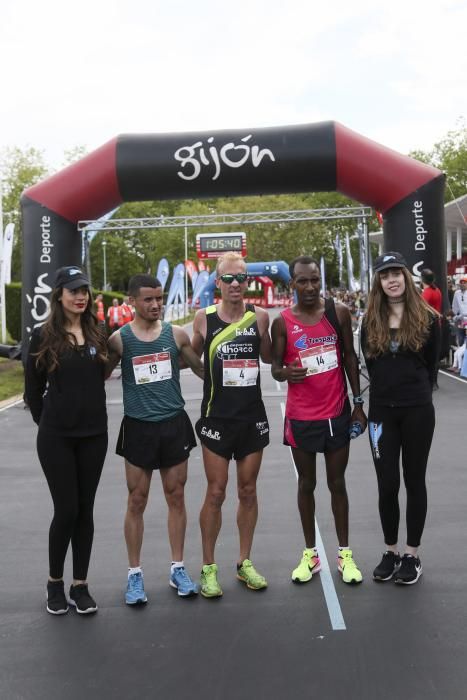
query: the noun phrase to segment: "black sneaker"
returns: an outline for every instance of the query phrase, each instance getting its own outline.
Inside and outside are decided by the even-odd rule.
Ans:
[[[89,593],[87,584],[79,584],[77,585],[71,585],[69,595],[70,603],[76,607],[76,611],[81,614],[88,614],[96,612],[98,609],[97,604]]]
[[[62,615],[67,613],[69,608],[68,602],[64,590],[64,584],[63,580],[58,581],[47,581],[47,604],[46,608],[49,613],[55,615]]]
[[[375,581],[385,581],[390,580],[399,569],[401,564],[401,559],[399,554],[391,551],[387,551],[383,553],[382,560],[375,569],[373,573],[373,577]]]
[[[401,565],[399,570],[394,576],[395,583],[408,585],[416,583],[422,574],[422,566],[419,558],[409,554],[404,554],[401,561]]]

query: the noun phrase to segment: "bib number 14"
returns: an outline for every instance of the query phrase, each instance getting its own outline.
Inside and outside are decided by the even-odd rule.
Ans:
[[[299,353],[302,366],[307,368],[307,376],[328,372],[338,367],[337,353],[335,344],[330,345],[325,345],[315,346]]]

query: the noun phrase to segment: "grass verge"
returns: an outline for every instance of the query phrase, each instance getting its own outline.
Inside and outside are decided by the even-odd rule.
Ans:
[[[0,401],[10,398],[17,395],[23,394],[24,388],[24,373],[21,361],[15,360],[11,360],[0,358]]]
[[[0,358],[0,401],[13,397],[17,395],[22,395],[24,390],[24,373],[21,361],[15,360],[9,360],[4,358]],[[191,310],[188,316],[179,320],[174,320],[170,323],[177,325],[185,325],[194,319],[195,312]]]

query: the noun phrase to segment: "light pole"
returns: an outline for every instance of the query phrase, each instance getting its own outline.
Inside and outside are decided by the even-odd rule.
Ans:
[[[106,257],[106,241],[104,238],[102,242],[103,254],[103,287],[104,291],[106,291],[107,285],[107,278]]]

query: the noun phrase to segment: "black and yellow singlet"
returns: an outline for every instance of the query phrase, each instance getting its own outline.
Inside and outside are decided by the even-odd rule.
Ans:
[[[242,420],[260,419],[265,417],[265,410],[261,395],[259,366],[260,360],[260,338],[254,306],[246,303],[244,316],[235,323],[224,322],[218,316],[215,305],[206,308],[207,327],[204,354],[205,377],[201,412],[203,417],[223,418]]]

